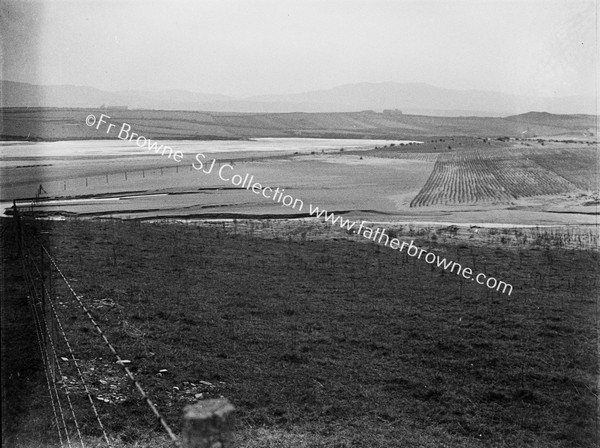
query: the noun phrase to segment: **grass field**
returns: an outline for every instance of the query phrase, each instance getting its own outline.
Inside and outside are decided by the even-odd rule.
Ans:
[[[41,235],[82,299],[159,407],[178,431],[182,407],[201,398],[225,396],[238,408],[237,446],[244,447],[481,447],[593,447],[598,440],[597,400],[598,356],[598,252],[583,244],[565,245],[564,235],[543,233],[524,235],[525,230],[501,230],[494,240],[484,233],[456,240],[451,230],[402,228],[398,236],[511,282],[516,291],[509,297],[470,283],[461,283],[456,276],[381,246],[344,235],[318,224],[298,224],[298,232],[270,232],[269,223],[196,226],[138,222],[70,221],[44,222]],[[112,436],[123,446],[149,446],[164,439],[145,404],[125,379],[87,320],[56,281],[55,292],[63,319],[90,384],[103,420]],[[7,446],[44,446],[53,440],[44,388],[34,362],[22,367],[15,386],[35,383],[26,406],[27,416],[15,421]],[[86,434],[93,442],[99,435],[84,395],[75,385],[73,367],[65,361],[63,369]],[[17,357],[35,356],[20,348]]]

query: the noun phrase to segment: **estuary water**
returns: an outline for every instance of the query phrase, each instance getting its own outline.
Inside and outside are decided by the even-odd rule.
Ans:
[[[250,140],[227,140],[207,141],[185,140],[154,140],[160,145],[168,146],[185,154],[208,153],[212,154],[227,153],[267,152],[271,153],[316,152],[338,150],[364,150],[386,145],[408,143],[413,142],[406,140],[329,139],[311,138],[259,138]],[[78,140],[76,141],[41,142],[0,142],[0,159],[3,167],[18,166],[24,166],[18,161],[37,159],[39,163],[45,158],[92,157],[119,157],[153,155],[154,151],[148,151],[147,147],[141,148],[136,145],[135,141],[117,140]]]

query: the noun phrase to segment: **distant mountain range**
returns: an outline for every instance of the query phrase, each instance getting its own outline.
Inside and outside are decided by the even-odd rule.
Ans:
[[[59,107],[90,108],[126,106],[130,109],[140,109],[262,113],[295,112],[344,112],[398,110],[406,114],[438,116],[504,116],[525,113],[529,111],[541,111],[559,114],[597,114],[596,98],[580,96],[555,98],[520,96],[496,92],[473,90],[463,91],[439,88],[423,83],[397,83],[393,82],[348,84],[330,89],[283,95],[264,95],[245,98],[234,98],[226,95],[208,94],[179,90],[110,92],[90,87],[66,85],[54,86],[43,86],[11,81],[1,81],[0,104],[4,107]]]

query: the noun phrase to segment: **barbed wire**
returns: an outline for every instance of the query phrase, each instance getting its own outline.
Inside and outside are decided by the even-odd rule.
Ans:
[[[91,394],[75,356],[74,352],[65,331],[49,291],[45,287],[41,287],[47,300],[53,315],[58,325],[70,355],[73,361],[77,371],[79,379],[82,384],[104,438],[109,448],[113,448],[109,439],[97,409],[95,405]],[[44,278],[40,269],[33,260],[29,246],[24,244],[23,248],[27,255],[26,259],[29,263],[28,264],[34,268],[40,278]],[[82,446],[82,448],[85,448],[79,425],[77,420],[76,415],[69,396],[69,392],[65,389],[65,394],[70,405],[77,432]],[[55,351],[54,356],[62,379],[62,370]],[[30,272],[26,269],[26,273],[31,279],[32,286],[36,284],[32,277]],[[52,336],[47,328],[50,344],[54,347]],[[38,235],[31,235],[41,244]]]
[[[93,410],[108,446],[111,447],[111,445],[90,393],[88,389],[83,376],[76,361],[75,356],[65,332],[63,328],[57,312],[56,312],[52,298],[48,290],[43,287],[42,293],[44,293],[56,321],[62,333],[63,338],[65,342],[79,374],[80,378]],[[85,448],[78,421],[71,401],[69,392],[65,388],[65,394],[72,414],[76,429],[82,448]],[[45,327],[53,352],[58,372],[62,380],[64,378],[63,374],[53,341],[53,338],[47,325]],[[31,263],[34,267],[41,279],[42,275],[38,267],[35,263]],[[28,246],[27,249],[30,261],[31,259],[31,254]]]
[[[54,396],[52,392],[52,384],[56,384],[50,380],[50,375],[47,363],[47,354],[42,341],[41,334],[38,328],[37,321],[37,312],[35,308],[36,306],[33,287],[33,281],[29,282],[29,273],[25,266],[24,258],[21,258],[22,266],[29,295],[29,303],[35,321],[36,333],[44,370],[48,390],[50,397],[55,423],[57,428],[60,446],[64,448],[64,444],[60,427]]]
[[[38,235],[32,234],[34,238],[40,246],[43,256],[44,252],[50,261],[50,270],[54,269],[58,274],[102,339],[123,369],[164,429],[175,447],[181,448],[181,443],[157,408],[141,385],[127,366],[96,321],[89,310],[77,294],[53,257],[40,239]],[[110,448],[111,444],[98,413],[80,367],[77,361],[73,350],[52,298],[47,289],[43,287],[42,292],[47,299],[53,316],[57,323],[62,337],[66,344],[79,376],[103,433],[104,439]],[[41,351],[47,360],[44,364],[49,391],[54,386],[58,405],[61,413],[66,435],[68,439],[68,432],[55,384],[51,380],[49,371],[45,364],[50,365],[49,356],[38,334],[38,341]],[[35,262],[27,246],[27,258],[22,250],[22,261],[26,258],[35,269],[42,280],[43,276]],[[52,404],[59,436],[62,448],[64,444],[60,430],[58,413],[55,406],[53,394],[51,394]],[[35,281],[23,261],[23,268],[32,283],[27,285],[28,289],[35,288]],[[37,328],[41,326],[43,317],[38,316],[36,308],[34,317],[40,324],[36,324],[36,330],[43,334],[43,330]],[[36,297],[36,301],[40,302],[37,298],[37,289],[29,296]],[[83,441],[78,427],[77,429],[83,447]],[[67,446],[71,447],[70,439]],[[56,351],[53,356],[57,359]],[[50,345],[54,350],[54,344]]]
[[[180,447],[180,441],[169,426],[165,419],[156,407],[148,395],[134,376],[130,369],[126,366],[124,361],[119,355],[114,347],[109,341],[104,333],[93,317],[88,309],[74,290],[66,277],[58,265],[56,261],[51,255],[45,246],[41,243],[41,248],[47,256],[55,270],[56,270],[67,287],[76,300],[79,306],[86,315],[111,352],[117,358],[117,364],[121,365],[127,375],[148,405],[155,416],[159,421],[176,447]]]
[[[64,410],[61,401],[54,372],[53,373],[51,360],[47,348],[43,343],[44,335],[44,326],[47,329],[46,323],[40,315],[37,306],[39,303],[38,297],[35,298],[37,303],[33,305],[34,314],[34,318],[38,331],[42,338],[42,345],[47,368],[50,378],[52,378],[52,384],[58,406],[58,408],[64,430],[64,434],[69,448],[72,448],[72,446]],[[54,353],[54,357],[56,360],[56,353]]]

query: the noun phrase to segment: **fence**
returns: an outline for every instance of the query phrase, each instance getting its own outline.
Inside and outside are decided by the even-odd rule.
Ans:
[[[31,191],[41,181],[47,194],[52,197],[58,198],[68,196],[86,196],[96,194],[103,194],[113,192],[120,192],[122,188],[135,188],[146,189],[149,184],[156,188],[160,187],[171,188],[180,182],[184,185],[195,185],[204,177],[198,175],[198,171],[193,168],[194,159],[190,158],[189,163],[149,166],[126,170],[114,169],[105,171],[83,167],[53,171],[49,170],[48,173],[54,173],[42,178],[36,178],[36,180],[15,178],[3,187],[5,196],[24,196],[24,192]],[[235,165],[241,163],[248,163],[288,158],[290,154],[247,157],[227,157],[227,153],[216,155],[216,163],[218,167],[224,164]]]
[[[94,423],[102,434],[103,443],[110,448],[114,445],[97,409],[89,379],[84,375],[83,361],[77,357],[72,338],[65,324],[65,318],[60,307],[75,306],[88,321],[116,361],[122,371],[121,375],[127,378],[137,390],[147,406],[149,411],[160,424],[168,436],[173,446],[184,448],[225,448],[231,445],[234,409],[227,399],[203,400],[184,408],[181,439],[176,435],[149,395],[128,367],[129,361],[121,357],[115,347],[109,340],[90,310],[77,293],[57,260],[46,245],[31,231],[37,222],[31,209],[25,215],[13,204],[14,231],[28,298],[28,302],[36,332],[37,343],[39,347],[48,396],[52,412],[53,423],[61,447],[86,446],[81,416],[77,411],[72,399],[77,395],[85,396],[94,417]],[[96,400],[102,400],[101,396],[96,393]],[[73,380],[66,374],[73,372]]]

